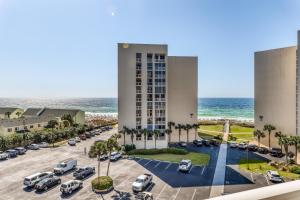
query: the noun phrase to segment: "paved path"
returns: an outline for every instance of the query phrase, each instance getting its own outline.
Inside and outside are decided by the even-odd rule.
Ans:
[[[223,141],[224,140],[226,143],[228,141],[229,127],[230,127],[229,120],[226,120],[224,127]]]
[[[219,151],[218,158],[214,175],[212,186],[210,194],[210,198],[222,195],[222,193],[224,193],[225,174],[226,168],[227,149],[227,143],[225,143],[220,145],[220,149]]]

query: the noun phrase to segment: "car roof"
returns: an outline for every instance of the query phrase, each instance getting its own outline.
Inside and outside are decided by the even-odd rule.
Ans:
[[[279,173],[277,171],[269,170],[269,173],[272,175],[279,175]]]
[[[146,179],[147,176],[143,174],[144,175],[140,175],[139,174],[138,179]]]
[[[24,178],[29,178],[30,179],[41,174],[39,171],[38,173],[36,173],[32,175],[31,175]]]
[[[191,162],[191,160],[181,160],[181,162]]]

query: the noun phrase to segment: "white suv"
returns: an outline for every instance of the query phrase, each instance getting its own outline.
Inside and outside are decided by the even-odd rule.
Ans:
[[[60,191],[64,194],[70,194],[75,190],[81,188],[82,188],[83,184],[82,181],[78,180],[71,180],[69,181],[68,181],[62,184],[60,188]]]
[[[34,187],[37,183],[46,178],[50,178],[54,176],[54,173],[52,172],[44,172],[40,173],[41,172],[34,174],[30,176],[25,177],[24,181],[24,185],[28,187]]]
[[[283,182],[283,180],[281,176],[279,175],[277,171],[268,170],[267,172],[267,176],[270,181],[275,182]]]
[[[191,169],[192,165],[192,164],[191,160],[182,160],[179,165],[179,170],[182,171],[187,172]]]

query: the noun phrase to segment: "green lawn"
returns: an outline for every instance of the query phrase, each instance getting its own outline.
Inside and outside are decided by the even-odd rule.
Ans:
[[[237,138],[236,142],[237,141],[238,142],[249,141],[253,141],[254,139],[253,133],[232,133],[229,135],[233,135],[232,136]]]
[[[254,128],[243,127],[238,125],[232,125],[231,128],[231,133],[243,133],[248,132],[253,133],[254,129]]]
[[[134,156],[143,158],[148,159],[159,160],[164,161],[175,162],[177,163],[184,159],[188,159],[191,160],[193,165],[200,165],[204,166],[208,165],[210,159],[210,155],[208,154],[191,152],[185,155],[169,154],[163,154],[145,155],[132,155]]]
[[[239,165],[240,168],[244,170],[258,173],[265,174],[267,170],[271,170],[278,171],[279,174],[283,177],[289,178],[292,179],[299,179],[299,176],[300,175],[289,172],[279,170],[272,166],[268,165],[268,163],[264,161],[258,160],[249,160],[249,170],[248,167],[247,160],[245,159],[241,159]]]
[[[215,136],[222,135],[223,138],[223,133],[213,132],[211,132],[200,130],[200,132],[198,132],[198,134],[201,138],[210,140],[211,138],[212,140]]]
[[[223,129],[223,125],[201,125],[200,128],[201,131],[204,130],[212,131],[223,132],[224,128]]]

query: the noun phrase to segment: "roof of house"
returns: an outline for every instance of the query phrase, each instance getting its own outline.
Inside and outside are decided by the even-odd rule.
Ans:
[[[24,118],[10,119],[1,119],[0,122],[0,126],[5,127],[12,127],[23,126],[24,124],[27,125],[41,123],[49,122],[50,120],[54,119],[54,117],[46,116],[44,117],[36,117]]]
[[[40,108],[28,108],[23,114],[23,116],[37,116],[38,112],[42,109]]]
[[[0,114],[6,114],[8,112],[12,113],[13,112],[19,108],[7,107],[0,107]]]
[[[63,109],[45,108],[28,108],[24,113],[23,115],[27,117],[30,116],[48,116],[57,117],[61,117],[66,114],[70,114],[72,116],[70,117],[75,117],[77,113],[81,111],[82,110],[72,109]]]

